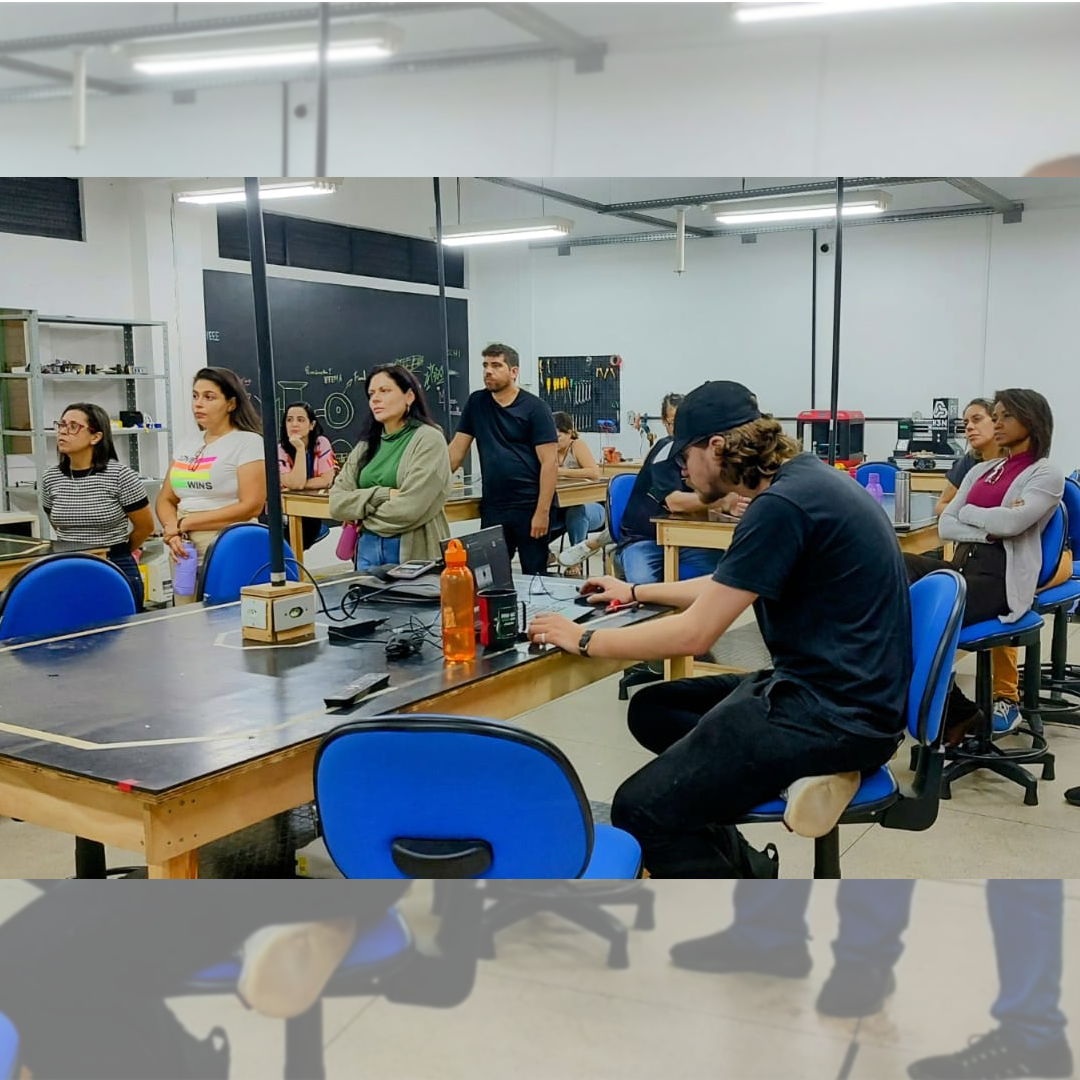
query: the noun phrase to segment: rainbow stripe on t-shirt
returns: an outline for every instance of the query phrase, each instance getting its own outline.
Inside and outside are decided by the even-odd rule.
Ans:
[[[173,489],[179,494],[212,491],[211,470],[217,458],[200,456],[191,462],[175,461],[172,466],[171,479]]]

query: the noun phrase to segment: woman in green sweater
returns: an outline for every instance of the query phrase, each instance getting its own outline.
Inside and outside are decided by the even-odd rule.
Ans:
[[[423,390],[414,374],[399,364],[376,367],[367,380],[371,421],[367,432],[350,455],[330,491],[330,512],[337,520],[358,522],[360,529],[356,563],[358,569],[419,559],[439,559],[441,540],[451,535],[444,510],[451,482],[447,444],[443,433],[430,414]]]

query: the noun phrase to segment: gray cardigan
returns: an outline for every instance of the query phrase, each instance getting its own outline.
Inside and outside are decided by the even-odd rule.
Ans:
[[[359,475],[366,461],[367,443],[360,443],[354,448],[330,490],[329,499],[330,512],[336,520],[358,522],[362,528],[381,536],[399,536],[401,540],[401,561],[441,558],[440,540],[449,537],[450,531],[444,509],[451,485],[448,446],[440,429],[427,425],[418,425],[399,463],[397,475],[398,494],[392,497],[388,487],[359,487]]]
[[[985,508],[967,505],[967,496],[975,483],[999,463],[996,458],[972,467],[964,479],[957,495],[947,506],[939,518],[939,534],[943,539],[957,542],[988,543],[992,538],[1001,540],[1006,554],[1006,595],[1010,611],[999,619],[1004,623],[1013,623],[1029,610],[1036,591],[1042,565],[1041,534],[1061,500],[1064,486],[1064,474],[1047,459],[1039,460],[1020,473],[1006,492],[1001,507]]]

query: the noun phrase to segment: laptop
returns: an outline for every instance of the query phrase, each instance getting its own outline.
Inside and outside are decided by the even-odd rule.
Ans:
[[[457,538],[465,549],[467,564],[473,575],[477,591],[488,588],[513,589],[514,585],[510,557],[501,525],[487,528]],[[449,538],[440,542],[444,560]]]

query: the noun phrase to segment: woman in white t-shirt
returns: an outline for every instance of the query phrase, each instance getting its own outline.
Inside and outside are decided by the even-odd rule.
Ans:
[[[195,545],[200,562],[216,535],[230,524],[256,520],[266,501],[266,479],[260,418],[236,374],[229,369],[207,367],[196,373],[192,393],[192,410],[202,436],[181,447],[158,496],[156,510],[174,561],[184,556],[184,540],[189,540]],[[177,597],[176,604],[193,602],[194,597]]]

